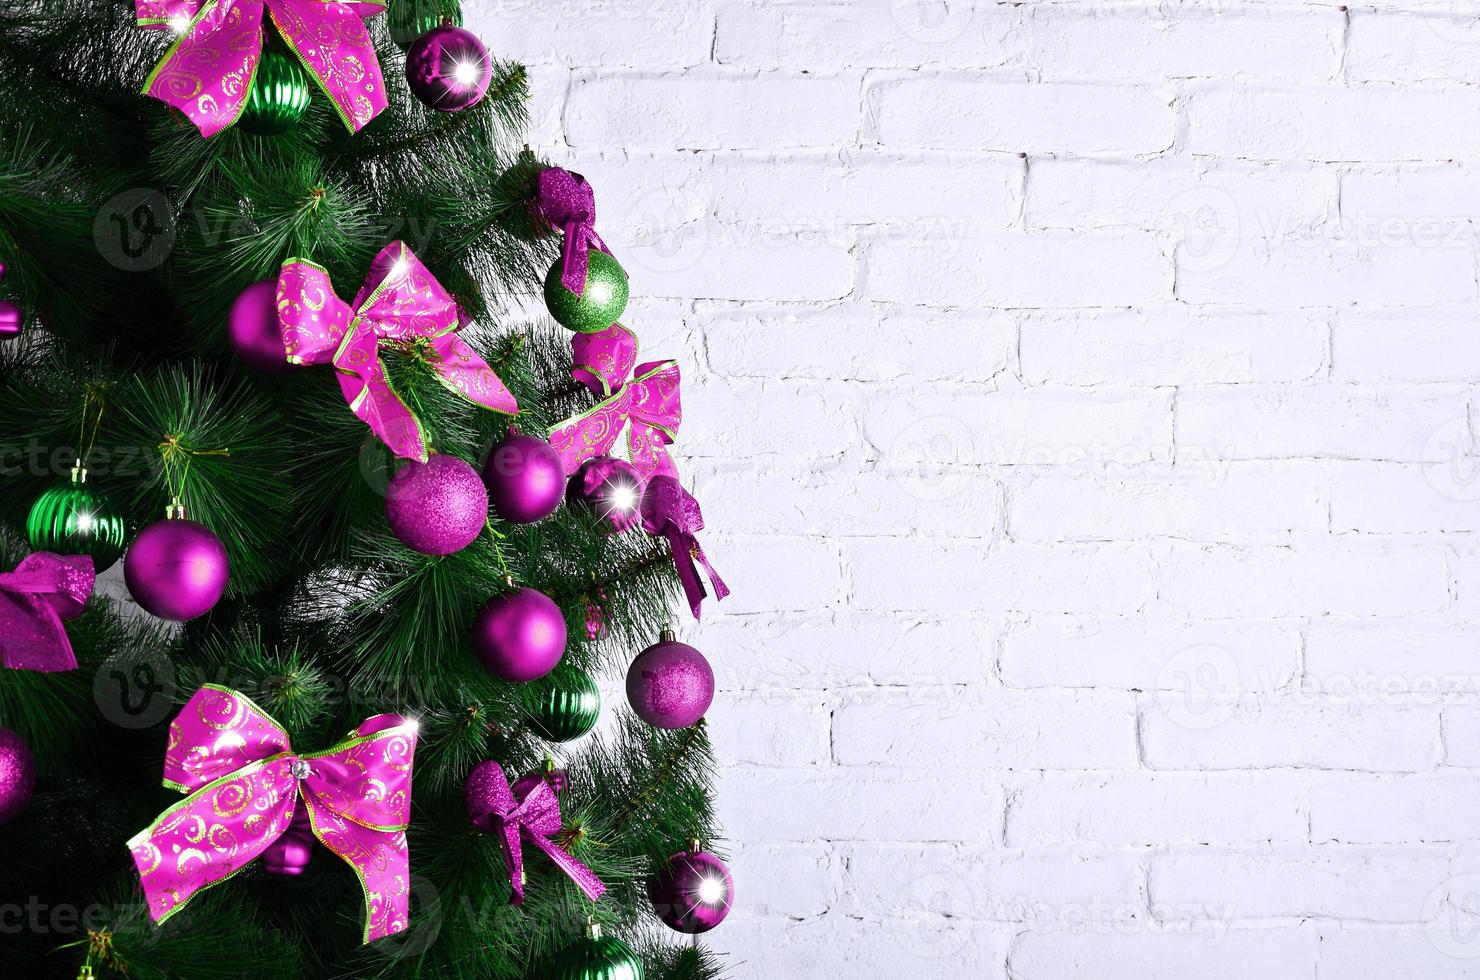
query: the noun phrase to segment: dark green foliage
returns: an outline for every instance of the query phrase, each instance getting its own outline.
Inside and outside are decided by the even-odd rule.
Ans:
[[[375,252],[394,238],[405,240],[474,320],[463,334],[517,395],[521,430],[538,434],[593,401],[570,377],[569,334],[550,325],[509,322],[510,310],[538,291],[560,240],[534,225],[528,203],[541,163],[522,146],[527,79],[522,66],[498,63],[488,98],[472,111],[444,116],[421,107],[401,84],[402,54],[372,20],[391,106],[357,136],[348,135],[317,88],[303,123],[277,138],[227,131],[210,140],[137,89],[170,38],[133,27],[131,0],[17,0],[0,5],[0,258],[9,268],[0,289],[29,312],[27,338],[0,347],[0,558],[6,571],[25,553],[19,533],[36,495],[65,478],[86,445],[90,482],[124,508],[130,535],[163,515],[173,493],[228,546],[231,590],[211,614],[180,628],[132,616],[101,595],[68,627],[81,669],[56,675],[0,670],[0,724],[18,730],[38,755],[42,779],[30,807],[0,832],[0,899],[89,912],[6,935],[0,975],[73,977],[86,961],[102,976],[522,978],[578,935],[589,915],[634,946],[655,980],[713,980],[718,965],[656,924],[642,887],[653,866],[692,837],[714,837],[706,729],[661,733],[625,716],[605,740],[573,744],[563,842],[611,888],[595,906],[529,847],[527,903],[514,908],[496,840],[473,831],[463,808],[462,780],[476,762],[495,757],[515,779],[563,748],[538,738],[527,722],[533,689],[493,680],[471,653],[468,628],[480,605],[515,581],[547,592],[564,610],[571,638],[566,665],[615,679],[670,617],[678,587],[665,542],[637,532],[609,538],[587,514],[565,510],[533,527],[490,520],[487,532],[463,552],[438,559],[410,552],[386,530],[383,491],[397,464],[348,408],[328,366],[268,378],[244,368],[227,344],[226,314],[240,290],[297,256],[325,265],[341,298],[352,299]],[[273,879],[256,866],[197,898],[161,930],[144,919],[125,842],[179,796],[159,784],[168,718],[205,681],[240,688],[280,721],[301,750],[325,748],[371,714],[396,710],[420,719],[412,824],[413,928],[362,948],[360,888],[347,866],[320,848],[302,879]],[[382,352],[391,383],[420,415],[433,448],[476,464],[512,420],[471,406],[444,388],[411,350]],[[585,638],[592,603],[607,624],[601,639]]]

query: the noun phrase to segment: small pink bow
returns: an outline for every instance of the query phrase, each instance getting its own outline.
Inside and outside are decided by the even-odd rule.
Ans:
[[[333,0],[135,0],[136,24],[144,29],[173,29],[180,35],[145,81],[143,92],[181,110],[206,138],[236,123],[246,104],[261,57],[265,16],[270,18],[284,40],[328,96],[347,128],[356,132],[386,107],[385,86],[373,43],[362,19],[383,11],[384,5]]]
[[[594,190],[582,175],[554,167],[542,170],[538,177],[537,209],[548,223],[564,231],[562,274],[562,284],[578,297],[583,294],[586,285],[590,248],[594,247],[610,255],[610,251],[595,230]]]
[[[635,366],[635,377],[630,378],[637,355],[637,336],[618,323],[600,332],[574,335],[571,342],[575,361],[571,375],[604,400],[591,409],[560,424],[551,431],[549,440],[569,475],[588,459],[607,454],[626,427],[630,461],[646,481],[656,475],[676,476],[676,470],[665,448],[672,443],[681,421],[680,374],[677,362],[670,360],[649,362]]]
[[[81,615],[93,589],[95,578],[93,561],[90,556],[62,556],[46,552],[38,552],[25,557],[12,572],[0,574],[0,664],[8,668],[47,672],[67,671],[77,668],[76,658],[62,622]]]
[[[513,890],[512,904],[521,904],[524,899],[524,882],[522,841],[526,839],[543,852],[594,902],[607,888],[594,873],[551,840],[563,829],[557,794],[542,773],[533,773],[520,779],[511,787],[501,766],[492,759],[476,766],[465,783],[466,802],[470,818],[477,829],[498,835]]]
[[[379,357],[380,344],[421,347],[437,379],[473,404],[510,415],[518,412],[516,400],[491,368],[456,333],[466,322],[454,299],[404,243],[396,240],[378,253],[353,304],[346,304],[334,294],[327,270],[307,260],[293,258],[282,264],[277,287],[277,310],[288,362],[302,364],[333,363],[345,398],[352,409],[397,456],[425,462],[429,454],[419,419],[390,387]]]

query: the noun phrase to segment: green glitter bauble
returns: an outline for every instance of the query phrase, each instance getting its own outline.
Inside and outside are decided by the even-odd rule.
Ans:
[[[599,932],[593,936],[589,935],[558,954],[541,976],[541,980],[643,980],[642,963],[628,945],[616,938],[599,936]]]
[[[387,24],[392,40],[403,49],[408,48],[423,35],[434,28],[442,25],[461,26],[463,21],[459,0],[402,0],[390,4],[387,13]]]
[[[302,119],[308,109],[312,82],[308,73],[296,56],[273,45],[265,45],[252,82],[252,87],[238,124],[245,132],[260,136],[277,135],[288,131]]]
[[[33,551],[46,551],[62,555],[88,555],[92,557],[95,571],[100,573],[114,564],[124,551],[125,523],[120,513],[106,496],[89,488],[79,481],[48,489],[34,503],[27,519],[27,538]]]
[[[628,298],[627,276],[615,259],[594,247],[590,250],[586,282],[582,295],[578,296],[566,288],[562,281],[563,259],[558,259],[547,275],[544,286],[544,294],[549,313],[562,325],[576,332],[591,333],[602,331],[618,321],[625,309]]]
[[[530,727],[542,737],[550,741],[565,742],[581,737],[593,729],[600,715],[601,697],[596,682],[583,671],[572,669],[561,673],[549,683],[530,715]]]

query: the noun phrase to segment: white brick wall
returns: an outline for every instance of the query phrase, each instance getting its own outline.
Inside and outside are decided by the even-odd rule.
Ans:
[[[737,594],[686,631],[714,659],[725,689],[713,714],[740,906],[709,938],[739,977],[1325,980],[1480,977],[1480,301],[1475,233],[1480,216],[1480,1],[1094,3],[1089,0],[466,0],[470,23],[497,53],[533,67],[535,147],[594,181],[602,231],[634,278],[631,317],[649,353],[683,360],[688,414],[677,452],[707,511],[711,552]]]

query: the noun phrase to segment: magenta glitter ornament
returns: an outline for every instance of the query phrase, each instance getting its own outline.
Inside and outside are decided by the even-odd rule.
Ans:
[[[487,92],[492,76],[491,59],[486,48],[476,35],[456,25],[445,23],[421,36],[408,51],[406,61],[406,74],[408,86],[417,99],[431,109],[446,112],[462,111],[478,103]]]
[[[265,280],[251,285],[241,292],[233,304],[229,314],[228,333],[232,346],[242,361],[254,370],[276,374],[288,372],[293,367],[287,360],[276,308],[276,280]]]
[[[196,522],[181,517],[157,521],[143,529],[129,547],[124,559],[124,577],[129,593],[139,605],[154,616],[171,621],[187,621],[211,610],[225,593],[229,575],[228,557],[223,544],[211,530]]]
[[[672,631],[663,630],[660,641],[640,653],[630,666],[626,680],[626,690],[630,705],[642,720],[655,727],[666,729],[686,728],[701,719],[712,702],[715,684],[713,671],[703,654],[691,646],[677,641]]]
[[[486,524],[489,504],[488,493],[477,472],[468,463],[454,456],[437,453],[425,463],[409,462],[393,477],[387,489],[386,510],[388,523],[395,536],[409,548],[428,555],[446,555],[460,550],[475,540]]]
[[[570,479],[565,497],[570,505],[594,510],[606,524],[608,533],[620,533],[631,529],[639,523],[642,497],[642,477],[630,463],[612,456],[600,456],[589,460],[580,466]]]
[[[24,313],[18,305],[6,300],[0,300],[0,340],[11,339],[18,336],[23,332],[24,324]],[[0,263],[0,280],[4,277],[5,266]]]
[[[297,803],[288,829],[262,852],[265,872],[276,876],[293,877],[301,875],[309,864],[312,856],[314,836],[307,809],[301,799]]]
[[[474,623],[473,644],[475,651],[487,670],[496,677],[509,681],[530,681],[546,675],[556,666],[564,652],[567,639],[566,622],[557,604],[542,592],[529,588],[521,588],[517,592],[492,598],[479,612]]]
[[[30,749],[19,735],[9,729],[0,727],[0,825],[6,824],[22,812],[33,794],[36,780],[36,763]]]
[[[670,858],[668,864],[648,881],[648,894],[658,916],[670,927],[682,933],[697,934],[706,932],[720,924],[728,914],[734,902],[734,884],[730,870],[718,857],[699,849],[696,841],[691,850],[680,852]]]
[[[559,507],[565,487],[564,469],[557,454],[547,441],[530,435],[512,434],[491,448],[482,470],[482,479],[488,490],[492,509],[504,520],[524,524],[537,522],[551,515]]]

